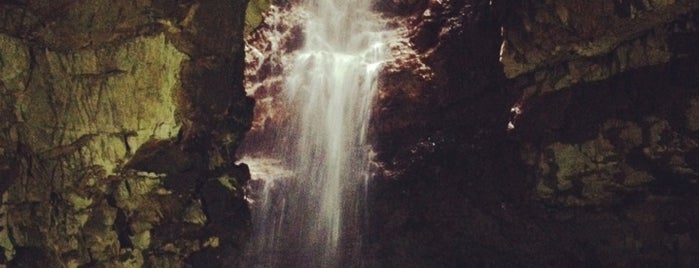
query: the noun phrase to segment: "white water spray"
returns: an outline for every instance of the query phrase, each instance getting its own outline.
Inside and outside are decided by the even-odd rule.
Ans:
[[[385,21],[371,11],[371,0],[305,0],[301,5],[307,16],[304,26],[305,44],[286,65],[284,87],[284,100],[291,116],[287,126],[277,132],[277,138],[267,146],[274,148],[270,157],[277,160],[289,171],[276,178],[265,178],[265,186],[256,200],[253,212],[254,233],[250,265],[262,267],[335,267],[339,265],[361,266],[356,259],[360,247],[361,211],[369,169],[369,146],[367,142],[367,133],[372,103],[377,89],[377,76],[381,65],[387,58]]]

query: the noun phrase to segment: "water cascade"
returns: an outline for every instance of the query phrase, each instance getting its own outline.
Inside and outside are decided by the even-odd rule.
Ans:
[[[283,96],[290,118],[283,128],[276,130],[276,138],[265,142],[271,149],[268,157],[287,170],[265,178],[264,188],[254,202],[253,211],[254,234],[252,240],[250,266],[267,267],[332,267],[350,264],[358,267],[357,255],[360,249],[361,217],[366,181],[369,177],[369,160],[370,147],[366,139],[372,102],[377,89],[377,76],[381,66],[388,56],[385,40],[389,34],[382,19],[371,11],[372,0],[306,0],[299,4],[304,12],[304,45],[285,63]]]

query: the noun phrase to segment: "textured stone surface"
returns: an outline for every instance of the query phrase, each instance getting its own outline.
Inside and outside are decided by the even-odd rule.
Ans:
[[[168,139],[176,136],[180,126],[175,120],[176,105],[173,98],[181,87],[178,77],[180,66],[188,58],[166,41],[163,35],[152,37],[140,37],[129,41],[117,47],[108,46],[97,49],[78,50],[67,53],[58,53],[48,50],[34,53],[35,67],[31,70],[30,84],[19,95],[17,106],[22,124],[20,134],[24,139],[28,148],[49,158],[64,157],[83,158],[69,161],[89,166],[97,165],[103,167],[108,175],[119,165],[125,163],[138,147],[150,139]],[[68,148],[72,143],[75,148]],[[80,150],[81,154],[73,155]]]
[[[227,267],[235,264],[245,240],[249,216],[239,186],[249,177],[246,166],[235,166],[235,149],[250,125],[252,104],[242,89],[244,20],[247,1],[93,1],[86,3],[79,1],[12,1],[0,4],[0,188],[4,192],[0,209],[0,244],[4,253],[0,263],[15,267],[57,266],[78,267],[182,267],[186,264],[196,267]]]
[[[258,29],[246,37],[246,55],[245,88],[249,96],[255,98],[256,102],[252,127],[248,134],[241,150],[243,154],[253,154],[274,148],[263,148],[258,144],[263,144],[272,135],[276,135],[276,129],[283,127],[290,116],[285,104],[279,96],[283,92],[284,75],[286,71],[285,62],[289,62],[295,50],[300,49],[304,41],[301,23],[304,12],[290,3],[281,1],[270,7],[271,10],[260,24]]]
[[[584,263],[595,262],[605,266],[650,265],[670,264],[682,267],[691,267],[697,263],[696,255],[699,248],[695,233],[687,227],[697,222],[696,195],[698,178],[696,157],[697,145],[693,102],[698,92],[696,53],[692,58],[639,69],[598,82],[575,86],[554,94],[532,98],[523,108],[518,127],[511,131],[522,142],[521,155],[537,185],[532,187],[532,199],[549,207],[548,216],[574,226],[577,232],[590,238],[577,237],[575,241],[589,241],[605,239],[605,243],[590,242],[595,251],[585,258]],[[606,224],[606,228],[590,228],[587,224]],[[679,245],[673,248],[664,247],[666,243]],[[613,232],[624,232],[623,236],[613,235]]]
[[[500,60],[503,64],[506,75],[520,85],[523,92],[523,99],[567,88],[575,84],[603,80],[620,73],[646,66],[651,66],[688,56],[682,36],[696,35],[696,13],[699,8],[699,4],[695,1],[595,1],[582,2],[574,1],[521,1],[503,13],[507,17],[503,26],[503,41],[500,53]]]
[[[697,75],[696,1],[424,1],[386,1],[379,1],[377,7],[408,27],[407,37],[431,75],[429,80],[421,79],[413,67],[389,71],[382,79],[382,93],[375,115],[377,175],[372,188],[366,246],[369,263],[374,266],[553,267],[696,266],[699,244],[694,226],[699,220],[697,189]]]

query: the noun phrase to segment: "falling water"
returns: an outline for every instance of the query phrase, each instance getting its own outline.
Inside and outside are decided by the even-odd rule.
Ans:
[[[372,102],[377,88],[376,84],[378,72],[382,63],[387,57],[385,41],[387,34],[384,23],[371,9],[371,0],[307,0],[300,4],[307,14],[304,24],[305,44],[287,63],[284,86],[284,97],[291,116],[287,126],[280,130],[272,143],[274,148],[271,157],[288,170],[268,178],[254,208],[253,266],[266,267],[311,267],[358,266],[357,254],[360,249],[361,209],[366,181],[369,175],[369,146],[367,142],[367,132]]]

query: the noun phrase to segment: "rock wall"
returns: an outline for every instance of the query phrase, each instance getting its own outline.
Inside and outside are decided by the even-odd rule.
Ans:
[[[372,185],[365,248],[371,267],[477,267],[486,266],[503,267],[516,264],[518,260],[513,255],[526,256],[525,247],[518,245],[507,245],[508,234],[501,233],[500,220],[492,215],[493,210],[498,211],[501,205],[508,207],[523,194],[524,181],[507,177],[508,171],[517,171],[520,166],[516,158],[506,157],[509,151],[506,129],[509,108],[516,98],[504,88],[505,75],[497,58],[502,38],[495,8],[486,1],[385,1],[376,7],[394,17],[407,28],[405,35],[412,50],[398,57],[396,64],[389,65],[380,83],[380,95],[374,115],[374,120],[377,154],[377,175]],[[537,262],[523,258],[519,266]]]
[[[697,1],[551,1],[539,0],[507,1],[424,1],[379,1],[376,7],[408,29],[405,35],[416,53],[406,53],[402,62],[386,70],[374,120],[377,143],[377,179],[373,182],[365,249],[371,266],[467,267],[555,267],[696,266],[699,238],[694,227],[699,219],[697,208],[696,136],[697,60]],[[423,63],[425,71],[418,71],[413,62]]]
[[[521,145],[521,158],[529,168],[527,174],[535,183],[530,197],[544,205],[552,222],[569,224],[576,232],[570,238],[589,247],[580,263],[610,266],[670,265],[680,267],[696,266],[699,241],[693,226],[699,219],[696,196],[698,175],[694,157],[697,142],[696,133],[695,101],[699,86],[696,48],[699,43],[696,18],[699,8],[696,1],[619,1],[612,3],[588,4],[524,2],[519,17],[525,26],[506,26],[502,61],[510,80],[510,87],[522,93],[513,110],[512,135]],[[577,10],[568,22],[552,12],[558,9]],[[529,40],[528,45],[521,45],[521,40]],[[567,35],[558,29],[569,29]]]
[[[647,171],[661,169],[673,173],[689,175],[693,173],[682,155],[692,150],[695,142],[691,134],[696,129],[693,104],[696,93],[696,52],[691,49],[697,42],[696,14],[699,9],[696,2],[671,1],[623,2],[582,5],[564,2],[556,3],[555,8],[543,9],[546,3],[522,2],[519,24],[504,28],[505,38],[501,58],[512,87],[522,92],[521,98],[513,109],[512,133],[524,142],[523,157],[528,164],[535,167],[539,183],[536,192],[539,197],[558,199],[553,192],[568,191],[577,192],[577,197],[566,196],[568,205],[608,205],[609,200],[624,196],[623,192],[649,183],[657,177],[666,177],[670,174],[651,174]],[[580,16],[569,16],[566,10],[587,11]],[[560,38],[537,38],[556,35]],[[565,35],[561,29],[569,29]],[[531,40],[526,45],[522,40]]]
[[[304,40],[301,18],[306,16],[305,12],[295,5],[294,1],[275,1],[275,5],[269,7],[269,12],[265,13],[265,17],[256,30],[246,37],[246,54],[245,87],[248,94],[256,100],[253,123],[251,129],[242,145],[240,153],[249,156],[264,154],[275,148],[265,145],[277,135],[277,129],[286,127],[290,116],[285,104],[279,96],[283,92],[285,68],[296,50],[301,48]]]
[[[656,65],[687,56],[692,53],[688,42],[676,39],[681,36],[690,36],[696,32],[694,13],[699,7],[697,1],[595,1],[583,3],[576,1],[521,1],[514,4],[510,10],[518,10],[507,14],[503,27],[504,40],[501,51],[501,60],[507,77],[519,80],[527,80],[528,87],[523,89],[525,97],[538,94],[544,94],[569,87],[575,84],[603,80],[617,74],[642,67]]]
[[[251,123],[253,102],[245,96],[242,86],[244,21],[247,1],[38,1],[6,1],[0,4],[0,158],[0,189],[2,193],[0,244],[4,252],[1,263],[16,267],[59,266],[152,267],[181,267],[186,263],[198,267],[218,267],[235,261],[245,241],[249,216],[240,188],[249,176],[246,166],[235,166],[234,152]]]

